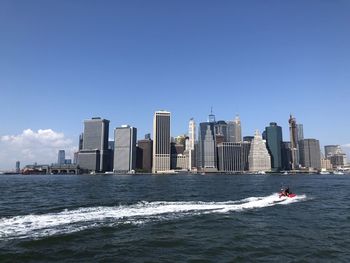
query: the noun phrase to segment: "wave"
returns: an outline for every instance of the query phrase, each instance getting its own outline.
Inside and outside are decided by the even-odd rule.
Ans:
[[[56,213],[52,213],[36,215],[34,214],[4,218],[0,218],[0,239],[29,238],[38,238],[60,234],[66,234],[102,226],[114,226],[120,224],[142,224],[152,220],[175,219],[187,215],[193,216],[203,214],[239,212],[244,210],[268,207],[276,205],[286,205],[306,199],[305,195],[299,195],[293,198],[279,198],[278,193],[263,197],[251,197],[236,201],[214,202],[189,201],[175,202],[158,201],[154,202],[142,201],[132,205],[125,205],[108,207],[100,206],[96,207],[80,208],[72,210],[66,210]]]

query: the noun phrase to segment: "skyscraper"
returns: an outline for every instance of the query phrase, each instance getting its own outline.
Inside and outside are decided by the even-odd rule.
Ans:
[[[299,141],[300,149],[300,163],[303,167],[308,168],[312,168],[318,170],[322,169],[321,168],[321,163],[320,146],[319,141],[315,139],[304,139]]]
[[[225,121],[221,120],[215,123],[215,135],[221,137],[222,142],[228,142],[228,136],[227,127],[227,123]]]
[[[271,169],[271,158],[266,147],[265,141],[263,141],[262,137],[259,132],[258,130],[257,130],[254,137],[253,142],[252,140],[248,158],[249,162],[249,171],[255,172],[262,171],[270,171]]]
[[[290,115],[289,122],[290,139],[291,155],[291,161],[292,159],[291,165],[291,169],[294,170],[298,168],[299,166],[299,160],[298,141],[298,131],[297,127],[296,120],[292,115]]]
[[[241,123],[240,118],[237,114],[234,121],[228,121],[227,124],[227,141],[232,142],[241,142],[242,140]]]
[[[297,128],[298,140],[302,140],[304,139],[303,124],[297,124]]]
[[[198,165],[200,169],[208,171],[216,171],[217,167],[217,153],[216,149],[215,130],[214,128],[215,122],[203,122],[205,123],[200,123],[200,128],[198,141],[199,145],[199,148]]]
[[[100,117],[96,117],[89,120],[85,120],[84,124],[83,143],[82,150],[79,151],[78,159],[78,163],[81,168],[86,170],[95,172],[98,171],[102,172],[106,171],[109,165],[108,143],[109,125],[109,120],[98,118]],[[99,156],[99,160],[95,160],[97,159],[97,155]]]
[[[237,143],[229,142],[224,142],[218,146],[218,166],[220,171],[229,172],[242,172],[248,168],[248,158],[250,147],[250,143],[248,142]]]
[[[65,163],[65,150],[59,150],[58,153],[58,165],[64,165]]]
[[[188,153],[188,170],[192,170],[196,165],[195,151],[196,139],[196,124],[193,118],[191,118],[189,122],[189,127],[188,134],[189,134],[188,138],[187,145],[186,149]]]
[[[137,152],[137,168],[145,172],[151,173],[152,171],[152,153],[153,141],[150,139],[143,139],[145,140],[140,140],[138,141]]]
[[[153,163],[152,172],[154,173],[168,171],[170,170],[171,159],[170,140],[170,123],[171,113],[166,111],[156,111],[154,115],[153,126]]]
[[[20,161],[16,161],[16,173],[20,173]]]
[[[128,125],[123,125],[115,129],[115,141],[114,146],[115,144],[114,155],[114,166],[113,171],[118,173],[123,172],[128,172],[136,169],[136,149],[137,133],[137,129]]]
[[[275,123],[276,122],[272,122],[271,121],[270,126],[266,127],[265,131],[266,133],[266,139],[267,147],[269,151],[271,158],[271,165],[272,171],[280,171],[282,168],[282,128]]]

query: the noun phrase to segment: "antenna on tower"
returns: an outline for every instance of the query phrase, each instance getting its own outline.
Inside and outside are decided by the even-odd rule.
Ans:
[[[211,105],[211,114],[210,112],[208,122],[215,122],[215,115],[213,113],[213,108]]]

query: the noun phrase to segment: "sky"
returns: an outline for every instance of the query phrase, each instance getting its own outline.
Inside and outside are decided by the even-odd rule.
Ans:
[[[157,110],[167,110],[171,112],[171,132],[173,136],[187,133],[188,121],[192,116],[198,123],[206,121],[212,107],[217,120],[232,120],[238,113],[241,119],[243,135],[253,135],[256,129],[262,130],[271,122],[276,122],[283,127],[284,140],[289,140],[288,119],[291,113],[304,125],[304,137],[320,139],[321,146],[329,144],[343,145],[344,152],[350,153],[349,113],[350,75],[350,0],[305,0],[285,1],[275,0],[209,1],[201,0],[157,1],[77,0],[73,1],[57,0],[0,0],[0,169],[14,169],[16,159],[21,161],[22,166],[29,163],[51,163],[56,161],[58,149],[65,149],[70,157],[77,148],[79,135],[83,129],[83,120],[98,116],[110,120],[110,139],[113,129],[123,124],[128,124],[138,128],[138,137],[143,138],[144,134],[152,132],[153,113]]]

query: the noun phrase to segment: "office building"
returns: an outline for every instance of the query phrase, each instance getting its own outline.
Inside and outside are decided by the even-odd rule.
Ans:
[[[64,165],[65,163],[65,150],[59,150],[58,153],[58,160],[57,164],[60,165]]]
[[[150,139],[143,139],[145,140],[140,140],[138,141],[137,150],[137,159],[136,157],[137,163],[137,169],[144,172],[151,173],[152,171],[152,166],[153,150],[152,152],[153,145],[153,141]]]
[[[266,142],[269,153],[271,157],[271,167],[272,171],[279,172],[282,168],[282,128],[275,123],[276,122],[272,122],[271,121],[270,126],[266,127],[265,131],[266,135]]]
[[[109,158],[112,158],[109,155],[108,146],[109,120],[103,119],[98,117],[88,120],[84,120],[84,130],[82,144],[82,149],[79,151],[79,155],[82,155],[82,157],[78,156],[78,163],[81,169],[85,170],[88,172],[104,172],[110,169],[109,165],[110,163]],[[97,163],[96,160],[97,156],[94,156],[94,154],[99,156],[100,159]],[[99,165],[94,168],[93,164]],[[91,158],[90,163],[88,158]]]
[[[218,150],[218,167],[220,171],[227,172],[242,172],[248,169],[248,157],[250,149],[250,143],[248,142],[237,143],[229,142],[224,142],[217,146]]]
[[[170,170],[171,161],[170,138],[170,123],[171,113],[166,111],[156,111],[154,115],[153,126],[153,165],[152,172],[154,173],[165,172]]]
[[[20,173],[20,161],[16,161],[16,173]]]
[[[296,120],[292,115],[290,115],[289,122],[290,139],[291,157],[291,169],[294,170],[299,168],[299,153],[298,136],[298,132]]]
[[[218,136],[216,137],[221,139],[219,140],[222,142],[228,142],[228,136],[227,127],[227,123],[225,121],[221,120],[216,122],[214,128],[215,126],[215,136]],[[219,142],[216,143],[219,144]]]
[[[254,172],[267,171],[271,171],[271,158],[268,152],[265,141],[263,141],[262,137],[259,132],[258,130],[257,130],[254,137],[253,142],[252,140],[248,158],[249,162],[249,171]]]
[[[303,140],[304,138],[303,124],[296,124],[297,128],[297,132],[298,140]]]
[[[290,142],[282,142],[282,169],[285,170],[291,170],[292,159],[291,152],[291,146]]]
[[[136,151],[137,133],[137,129],[128,125],[123,125],[115,129],[114,134],[115,138],[114,143],[114,164],[113,171],[116,173],[126,173],[136,169]]]
[[[198,153],[198,167],[202,170],[210,172],[214,172],[217,171],[217,153],[216,149],[215,130],[215,122],[203,122],[205,123],[200,123],[200,127],[198,141],[199,146]],[[209,116],[212,121],[216,117]]]
[[[321,168],[321,160],[320,145],[318,140],[314,139],[305,139],[299,141],[300,151],[300,163],[302,167],[311,169],[312,170],[320,170]]]
[[[195,121],[192,117],[189,122],[188,137],[189,137],[188,146],[188,150],[194,150],[194,146],[196,141],[196,126]]]
[[[237,115],[233,121],[228,121],[227,124],[227,141],[230,142],[241,142],[242,140],[241,121],[239,116]]]

